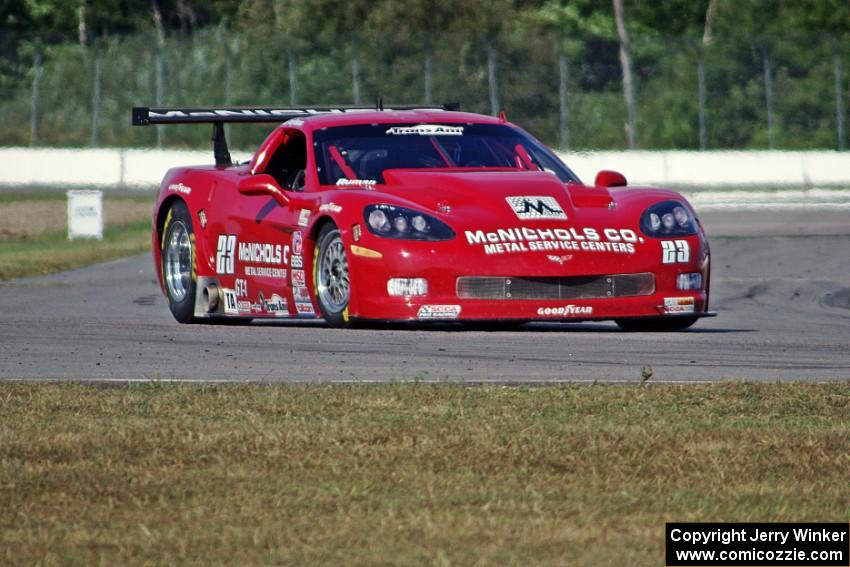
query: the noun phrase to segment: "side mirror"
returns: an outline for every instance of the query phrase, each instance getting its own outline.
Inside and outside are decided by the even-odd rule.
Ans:
[[[618,172],[609,170],[600,170],[595,179],[595,186],[606,188],[611,187],[619,187],[627,185],[627,181],[624,175]]]
[[[240,194],[248,196],[270,196],[274,198],[279,205],[284,206],[289,205],[290,199],[284,193],[276,181],[271,175],[265,174],[255,174],[243,177],[238,183],[237,188]]]

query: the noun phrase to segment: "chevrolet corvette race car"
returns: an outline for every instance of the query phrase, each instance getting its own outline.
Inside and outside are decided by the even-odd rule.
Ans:
[[[321,318],[334,328],[358,321],[614,321],[625,330],[681,330],[708,315],[710,255],[707,239],[691,205],[678,193],[662,189],[629,187],[621,173],[600,171],[593,185],[585,185],[554,153],[507,119],[460,112],[455,105],[384,108],[380,102],[374,107],[304,108],[133,108],[134,125],[212,123],[215,165],[169,169],[158,192],[153,215],[153,251],[160,282],[175,318],[183,323],[213,320],[268,318]],[[247,163],[232,164],[222,125],[229,122],[273,122],[278,124]]]

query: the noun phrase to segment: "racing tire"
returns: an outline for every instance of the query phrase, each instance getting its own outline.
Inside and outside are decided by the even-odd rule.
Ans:
[[[196,255],[195,240],[190,213],[184,201],[174,201],[167,214],[160,241],[160,267],[163,285],[172,315],[180,323],[195,323],[194,312],[197,288],[194,264]]]
[[[337,328],[350,327],[350,322],[348,312],[348,306],[351,295],[350,277],[347,256],[340,232],[336,226],[329,223],[322,227],[317,237],[314,255],[313,272],[313,279],[316,301],[322,316],[329,326]]]
[[[659,317],[657,318],[623,319],[615,320],[616,324],[623,330],[629,332],[673,332],[683,330],[692,326],[699,319],[696,317]]]

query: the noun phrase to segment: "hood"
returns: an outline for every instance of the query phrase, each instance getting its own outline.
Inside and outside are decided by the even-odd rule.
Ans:
[[[607,207],[613,200],[608,189],[571,184],[567,186],[552,174],[545,172],[490,171],[434,171],[386,170],[384,174],[386,184],[381,188],[387,192],[435,211],[439,203],[446,203],[453,207],[471,204],[486,206],[488,201],[503,203],[508,197],[525,196],[542,196],[554,198],[564,207],[569,209],[587,207]]]
[[[664,199],[679,196],[674,192],[652,189],[590,187],[571,183],[565,184],[552,174],[544,172],[492,171],[483,172],[390,170],[384,172],[385,182],[374,191],[387,196],[389,202],[435,214],[455,230],[460,243],[489,258],[491,272],[520,273],[527,269],[539,273],[632,273],[657,263],[655,256],[643,255],[643,260],[636,263],[640,251],[656,245],[645,240],[639,228],[640,215],[647,206]]]
[[[379,190],[423,210],[440,213],[449,209],[451,217],[480,221],[528,220],[538,222],[552,221],[561,225],[569,219],[577,221],[584,216],[596,217],[599,213],[608,218],[617,215],[617,207],[612,193],[605,188],[562,183],[554,174],[545,172],[489,171],[472,171],[468,172],[389,170],[384,173],[385,183]]]
[[[562,182],[552,173],[508,170],[494,171],[388,170],[384,172],[385,183],[376,190],[428,212],[441,212],[446,206],[453,211],[462,210],[475,216],[475,210],[482,210],[488,218],[501,217],[501,212],[511,212],[508,200],[520,197],[544,197],[555,199],[568,218],[574,221],[636,223],[639,215],[645,208],[659,201],[673,199],[688,203],[679,193],[669,190],[647,187],[623,187],[609,188]]]

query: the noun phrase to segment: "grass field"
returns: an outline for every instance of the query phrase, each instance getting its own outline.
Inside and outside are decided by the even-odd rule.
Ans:
[[[0,385],[0,564],[93,565],[141,564],[448,565],[662,565],[664,521],[846,521],[850,515],[850,384],[796,384],[725,384],[690,386],[576,386],[533,389],[439,385],[331,386],[187,386],[155,384],[124,389],[104,389],[75,385]]]
[[[104,196],[105,227],[103,240],[81,239],[71,241],[67,240],[67,223],[66,198],[64,193],[46,192],[12,193],[0,193],[0,281],[14,278],[54,273],[150,250],[150,216],[152,196]]]

